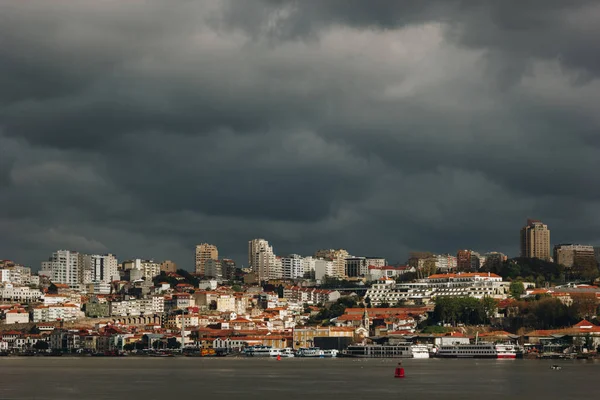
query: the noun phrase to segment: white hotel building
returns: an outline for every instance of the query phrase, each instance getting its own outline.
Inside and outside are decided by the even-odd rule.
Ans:
[[[509,282],[503,282],[501,277],[495,274],[487,273],[450,273],[432,275],[427,278],[408,283],[397,283],[391,279],[383,278],[366,291],[365,297],[369,297],[371,304],[376,306],[382,303],[396,304],[401,301],[411,304],[429,304],[436,296],[465,296],[478,298],[489,297],[497,299],[503,299],[507,297],[509,290]]]

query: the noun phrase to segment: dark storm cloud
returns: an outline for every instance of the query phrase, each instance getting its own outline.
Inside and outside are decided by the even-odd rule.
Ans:
[[[600,163],[598,144],[600,90],[597,46],[599,6],[595,2],[357,1],[256,1],[190,1],[173,8],[169,2],[4,2],[0,7],[0,228],[9,235],[0,242],[0,255],[36,265],[52,251],[62,247],[93,252],[113,251],[120,257],[171,258],[190,269],[194,243],[207,241],[218,245],[222,254],[244,262],[247,239],[269,238],[278,253],[311,253],[319,247],[345,247],[355,255],[381,255],[402,262],[411,249],[454,253],[458,247],[516,253],[518,229],[528,216],[550,223],[554,241],[599,242],[598,188],[592,184]]]

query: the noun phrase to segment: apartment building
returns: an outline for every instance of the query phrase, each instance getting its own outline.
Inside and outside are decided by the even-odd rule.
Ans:
[[[331,274],[328,274],[328,276],[336,278],[342,279],[346,277],[346,259],[350,257],[349,253],[344,249],[324,249],[318,250],[315,254],[315,258],[320,259],[318,258],[332,261],[332,269]]]
[[[276,256],[273,249],[265,239],[258,238],[248,242],[248,261],[251,268],[257,275],[258,281],[267,281],[271,279],[280,279],[283,275],[281,259]]]
[[[345,277],[363,277],[369,274],[369,267],[373,266],[376,267],[382,267],[386,266],[386,261],[384,258],[376,257],[351,257],[345,259]]]
[[[196,246],[195,251],[195,273],[202,276],[206,273],[205,269],[205,265],[207,260],[218,260],[219,256],[217,246],[207,243],[203,243]]]
[[[0,285],[0,300],[9,302],[30,303],[39,301],[42,297],[41,291],[37,289],[33,289],[28,286],[15,285],[11,283],[4,283]]]
[[[589,263],[597,263],[593,246],[576,244],[560,244],[554,246],[554,261],[557,263],[562,265],[567,268],[572,268],[578,264],[585,265]]]
[[[288,256],[281,258],[282,272],[282,277],[285,279],[292,279],[303,278],[304,274],[304,257],[297,254],[292,254]]]
[[[536,258],[548,261],[551,260],[550,245],[550,231],[547,226],[538,220],[528,219],[527,221],[527,225],[522,228],[520,232],[520,243],[521,247],[520,256],[527,258]]]

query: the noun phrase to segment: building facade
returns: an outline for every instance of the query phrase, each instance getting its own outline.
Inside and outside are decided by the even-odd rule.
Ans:
[[[210,259],[214,260],[218,260],[218,250],[216,246],[211,244],[203,243],[196,246],[195,253],[195,273],[199,275],[205,275],[205,266],[206,260]]]
[[[328,274],[328,276],[340,279],[346,278],[346,259],[350,257],[349,253],[344,249],[324,249],[322,250],[318,250],[315,254],[315,258],[320,258],[332,261],[332,268],[331,275]]]
[[[265,281],[271,279],[280,279],[282,276],[282,268],[281,259],[276,256],[273,249],[265,239],[259,238],[249,241],[248,248],[248,259],[250,267],[257,275],[258,281]]]
[[[567,268],[572,268],[577,265],[596,262],[594,247],[589,245],[569,244],[560,244],[554,246],[554,261],[557,263],[562,265]]]
[[[286,279],[293,279],[302,278],[304,275],[304,257],[297,254],[292,254],[288,256],[281,258],[282,272],[282,277]]]
[[[527,225],[522,228],[520,232],[520,256],[526,258],[537,258],[547,261],[551,261],[550,242],[550,231],[547,226],[540,221],[531,219],[527,219]]]

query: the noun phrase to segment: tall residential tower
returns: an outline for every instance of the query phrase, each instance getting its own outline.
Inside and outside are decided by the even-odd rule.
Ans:
[[[203,243],[196,246],[195,255],[195,273],[199,275],[205,275],[205,265],[206,261],[210,259],[214,260],[218,260],[218,250],[216,246],[211,244]]]
[[[540,221],[531,219],[527,219],[527,225],[522,228],[520,232],[520,256],[526,258],[536,258],[548,261],[551,260],[550,239],[550,231],[547,226]]]

